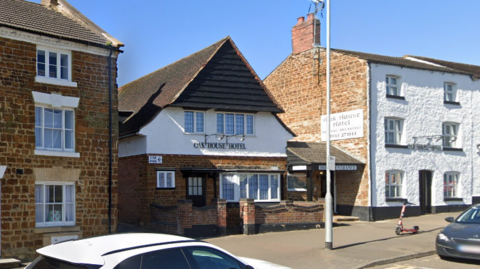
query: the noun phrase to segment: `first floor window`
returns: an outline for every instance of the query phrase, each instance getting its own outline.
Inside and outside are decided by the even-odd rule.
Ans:
[[[403,121],[399,119],[390,118],[386,118],[385,121],[385,144],[401,144],[402,133],[403,129]]]
[[[444,123],[443,126],[443,146],[448,148],[452,148],[457,146],[458,144],[457,139],[459,126],[455,123]]]
[[[205,124],[204,121],[205,112],[186,111],[185,112],[185,132],[190,133],[204,133]]]
[[[173,171],[157,171],[157,188],[175,188],[175,172]]]
[[[279,201],[280,197],[280,175],[276,174],[263,174],[242,173],[238,174],[222,174],[221,179],[221,197],[229,201],[237,201],[241,198],[250,198],[259,201]]]
[[[253,115],[244,114],[226,113],[217,113],[217,134],[236,135],[254,135],[254,119]]]
[[[387,171],[385,174],[385,194],[386,198],[398,198],[402,197],[402,187],[403,177],[404,173],[401,171]]]
[[[387,95],[394,96],[400,96],[400,92],[399,90],[397,80],[398,82],[398,78],[393,76],[386,76],[386,91]]]
[[[35,199],[36,205],[35,212],[36,224],[38,227],[47,226],[75,225],[75,186],[71,183],[36,183],[35,188]]]
[[[454,172],[444,173],[444,198],[452,198],[459,197],[458,185],[459,183],[459,173]]]
[[[71,56],[70,52],[66,51],[62,51],[43,48],[37,48],[37,76],[49,78],[54,79],[58,79],[70,81],[71,79]]]
[[[50,108],[39,106],[35,106],[35,141],[37,149],[50,150],[73,151],[75,146],[74,139],[74,110],[64,109]]]
[[[451,102],[455,102],[456,100],[456,96],[454,84],[450,83],[444,83],[444,101]]]

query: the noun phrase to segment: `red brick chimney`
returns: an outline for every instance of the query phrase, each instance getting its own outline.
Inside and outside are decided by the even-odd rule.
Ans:
[[[41,4],[47,6],[51,5],[53,6],[57,6],[58,4],[58,0],[41,0]]]
[[[315,13],[309,13],[307,16],[306,22],[304,17],[300,17],[297,19],[297,23],[292,29],[292,42],[293,54],[297,54],[311,49],[314,47],[314,36],[315,38],[315,43],[320,44],[320,21],[315,18]],[[316,32],[314,35],[314,31]],[[316,27],[313,26],[316,25]]]

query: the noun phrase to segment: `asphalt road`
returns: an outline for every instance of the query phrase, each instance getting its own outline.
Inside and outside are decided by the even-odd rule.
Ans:
[[[432,255],[425,257],[397,263],[380,266],[372,267],[374,269],[450,269],[454,268],[463,269],[478,269],[479,267],[480,261],[464,260],[444,260],[440,259],[437,255]]]

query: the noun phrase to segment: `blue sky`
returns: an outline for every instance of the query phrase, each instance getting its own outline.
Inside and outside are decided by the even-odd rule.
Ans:
[[[296,24],[297,18],[313,11],[310,0],[241,0],[237,1],[215,0],[66,0],[86,16],[113,36],[125,44],[124,53],[119,56],[118,64],[119,74],[117,81],[120,86],[134,80],[206,47],[227,36],[231,36],[237,46],[262,80],[291,53],[291,28]],[[480,0],[368,0],[331,0],[331,47],[335,48],[393,56],[413,55],[429,57],[450,61],[480,65],[480,33],[478,35]],[[321,21],[321,45],[326,46],[326,12],[317,14]],[[31,0],[38,3],[41,0]]]

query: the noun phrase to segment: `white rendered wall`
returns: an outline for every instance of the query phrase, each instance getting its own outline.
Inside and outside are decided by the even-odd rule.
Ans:
[[[135,137],[122,139],[119,146],[119,156],[122,157],[141,154],[165,154],[198,155],[234,156],[269,157],[286,157],[286,149],[287,141],[294,138],[278,121],[271,113],[262,112],[254,114],[254,135],[247,135],[243,141],[236,137],[230,137],[228,143],[244,143],[247,149],[203,149],[194,147],[194,143],[198,142],[202,143],[205,142],[205,134],[216,134],[216,112],[212,110],[205,111],[205,133],[199,134],[184,134],[184,110],[181,108],[173,108],[169,107],[161,111],[150,123],[140,130],[139,134],[143,136],[142,138]],[[225,138],[219,141],[215,136],[210,136],[207,142],[218,143],[226,143]]]
[[[397,206],[401,203],[387,202],[385,196],[385,171],[390,170],[404,170],[403,198],[419,206],[419,170],[432,170],[432,206],[438,206],[450,204],[470,204],[472,195],[480,195],[480,156],[477,152],[476,145],[480,143],[480,113],[478,107],[480,103],[480,81],[473,81],[469,76],[413,69],[377,64],[371,64],[371,129],[372,169],[372,207]],[[441,151],[385,148],[384,117],[395,117],[404,119],[402,139],[402,145],[413,144],[413,137],[438,135],[442,135],[442,122],[455,122],[460,124],[459,141],[462,151]],[[464,202],[449,201],[445,202],[443,198],[443,179],[444,173],[450,171],[460,172],[460,192]],[[405,100],[399,100],[386,97],[385,75],[395,75],[400,77],[398,81]],[[443,86],[444,82],[452,82],[456,84],[458,105],[443,104],[444,91]],[[441,145],[441,140],[433,144]],[[426,144],[426,139],[419,143]]]

